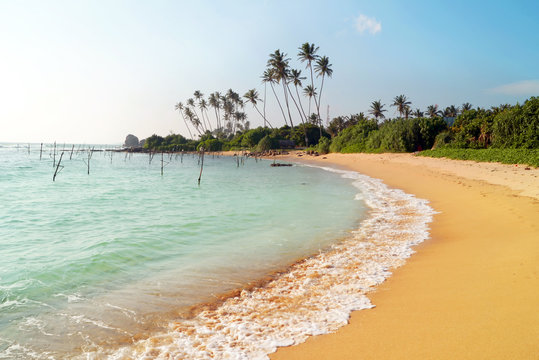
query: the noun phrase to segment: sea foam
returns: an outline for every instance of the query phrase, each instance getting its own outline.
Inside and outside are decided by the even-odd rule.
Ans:
[[[419,199],[398,189],[389,188],[379,180],[355,172],[338,170],[324,167],[325,170],[339,173],[344,177],[352,179],[359,192],[355,198],[363,200],[370,207],[369,215],[349,237],[314,256],[293,264],[287,272],[281,274],[263,286],[243,291],[237,296],[229,298],[218,306],[201,311],[191,319],[169,322],[168,331],[153,335],[132,345],[109,351],[85,353],[82,358],[101,358],[105,356],[114,359],[134,358],[141,359],[265,359],[279,347],[297,344],[305,341],[309,336],[329,333],[348,323],[351,311],[375,307],[365,295],[390,276],[392,270],[404,264],[406,259],[415,251],[411,248],[429,237],[428,224],[435,213],[426,200]]]

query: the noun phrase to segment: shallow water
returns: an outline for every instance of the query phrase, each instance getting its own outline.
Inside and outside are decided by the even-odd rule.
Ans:
[[[100,358],[106,355],[126,354],[130,357],[148,356],[147,351],[171,352],[173,348],[147,346],[157,335],[175,341],[169,334],[183,327],[201,329],[204,317],[225,319],[226,315],[216,315],[210,311],[223,311],[229,302],[271,287],[285,275],[272,274],[274,281],[263,287],[255,287],[227,300],[221,305],[193,312],[193,306],[206,302],[215,303],[219,295],[231,290],[243,288],[305,257],[332,253],[331,246],[350,236],[350,232],[366,219],[367,209],[358,191],[358,179],[348,173],[337,173],[310,167],[272,168],[267,161],[245,160],[245,164],[238,167],[235,158],[206,156],[201,185],[197,186],[199,171],[196,156],[164,156],[164,175],[160,176],[161,156],[157,153],[150,164],[148,155],[104,152],[94,152],[90,162],[90,175],[86,174],[88,151],[75,152],[71,161],[66,151],[61,162],[64,167],[53,182],[53,163],[48,147],[39,160],[39,145],[31,145],[31,151],[8,144],[0,145],[0,329],[0,358],[61,358],[81,355]],[[254,334],[249,345],[226,351],[233,358],[265,356],[271,346],[295,339],[292,334],[268,347],[268,339]],[[265,318],[261,294],[260,302],[251,302],[261,317]],[[203,358],[202,353],[190,352],[176,357]],[[340,323],[348,309],[346,305],[334,322]],[[194,344],[197,340],[187,337],[177,344]],[[227,343],[226,337],[207,340]],[[248,327],[245,317],[235,319]],[[274,314],[279,319],[279,309],[273,309]],[[142,339],[134,347],[132,341]]]

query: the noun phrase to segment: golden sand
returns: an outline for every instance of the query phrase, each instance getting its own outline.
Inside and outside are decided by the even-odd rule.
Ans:
[[[539,359],[539,169],[525,170],[525,166],[490,164],[418,157],[408,154],[330,154],[314,158],[291,155],[285,159],[337,166],[357,171],[381,179],[388,185],[429,200],[433,208],[439,212],[431,225],[431,239],[416,247],[417,253],[410,258],[405,266],[396,270],[393,276],[369,296],[376,308],[354,312],[348,325],[334,333],[310,338],[303,344],[279,349],[270,359]]]

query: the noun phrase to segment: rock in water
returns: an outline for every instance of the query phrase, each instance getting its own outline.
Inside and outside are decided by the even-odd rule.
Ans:
[[[128,134],[126,138],[123,146],[126,147],[138,147],[139,145],[139,139],[135,136],[131,134]]]

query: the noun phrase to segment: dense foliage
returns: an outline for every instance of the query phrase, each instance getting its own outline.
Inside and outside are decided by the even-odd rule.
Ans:
[[[441,148],[423,151],[417,154],[418,156],[441,157],[463,160],[470,160],[486,162],[498,162],[510,164],[526,164],[539,167],[539,149],[508,149],[492,148],[485,149],[467,149],[445,148]]]
[[[337,152],[347,153],[358,152],[410,152],[434,149],[434,151],[423,151],[424,156],[444,156],[462,159],[532,164],[537,166],[537,149],[539,149],[539,97],[532,97],[523,103],[514,106],[503,105],[489,109],[476,108],[472,109],[470,103],[463,104],[462,110],[454,106],[447,107],[442,113],[436,106],[429,106],[425,115],[418,109],[411,113],[406,96],[399,95],[393,104],[404,117],[385,119],[383,105],[379,100],[374,102],[371,111],[374,117],[369,119],[362,113],[334,118],[325,129],[318,120],[311,122],[304,122],[294,127],[286,125],[279,128],[260,127],[253,129],[236,129],[236,133],[226,136],[208,131],[200,136],[198,140],[189,140],[180,135],[171,134],[163,138],[157,135],[153,135],[145,140],[144,148],[162,151],[194,151],[203,148],[208,151],[235,150],[248,150],[265,151],[279,148],[291,143],[297,147],[307,147],[320,153]]]

